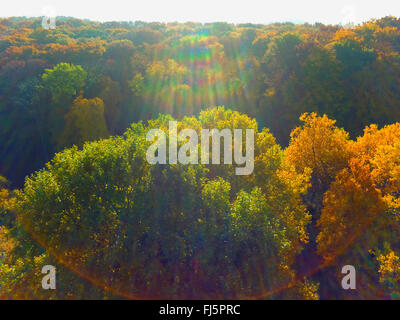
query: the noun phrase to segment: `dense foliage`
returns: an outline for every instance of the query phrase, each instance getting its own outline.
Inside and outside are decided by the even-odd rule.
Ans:
[[[391,16],[348,29],[339,26],[282,24],[260,25],[149,23],[100,23],[59,17],[56,29],[42,30],[40,19],[13,18],[0,20],[0,174],[8,179],[0,177],[0,298],[284,298],[307,299],[328,298],[398,298],[400,293],[400,246],[399,242],[400,174],[400,20]],[[146,160],[146,133],[153,128],[168,128],[168,122],[176,117],[179,129],[252,129],[256,130],[254,172],[247,176],[236,176],[233,165],[150,165]],[[341,268],[346,263],[357,267],[358,290],[349,292],[340,288]],[[47,263],[57,266],[57,291],[41,289],[41,267]]]
[[[268,127],[281,145],[288,145],[290,131],[297,125],[299,116],[306,111],[325,114],[334,119],[354,137],[361,134],[364,127],[372,123],[383,125],[399,121],[400,81],[400,21],[392,16],[347,29],[340,26],[282,24],[260,25],[234,25],[226,23],[196,24],[125,22],[100,23],[67,18],[57,18],[56,29],[42,30],[41,19],[12,18],[0,20],[0,173],[8,178],[16,188],[22,186],[25,176],[40,168],[58,151],[87,139],[123,133],[133,121],[153,119],[160,113],[168,113],[175,117],[198,114],[204,108],[222,105],[256,118],[261,127]],[[78,99],[102,99],[104,111],[99,100],[94,103],[99,107],[86,108],[83,116],[72,110]],[[89,131],[82,127],[79,120],[91,115],[98,119],[98,127]]]
[[[161,117],[145,126],[136,123],[122,136],[85,144],[80,151],[76,147],[59,152],[46,169],[27,179],[23,192],[17,192],[16,219],[12,232],[28,231],[15,237],[19,241],[16,248],[23,252],[23,264],[40,259],[50,259],[49,253],[65,266],[93,282],[122,296],[131,297],[206,297],[210,298],[281,294],[282,288],[295,287],[288,292],[304,298],[315,293],[303,286],[309,283],[295,284],[295,272],[291,268],[295,258],[307,241],[306,226],[310,218],[301,202],[300,196],[307,189],[307,174],[297,174],[282,162],[283,153],[267,129],[256,134],[256,158],[257,174],[249,176],[236,176],[231,165],[150,165],[146,160],[146,151],[149,145],[145,133],[151,128],[163,127],[170,117]],[[178,125],[183,128],[256,128],[256,122],[246,116],[219,108],[200,113],[199,118],[184,118]],[[61,284],[63,297],[87,297],[87,293],[80,289],[81,278]],[[33,284],[39,295],[43,292],[39,283]],[[21,277],[11,272],[6,277]],[[29,278],[31,269],[22,279]],[[46,251],[36,245],[41,244]]]

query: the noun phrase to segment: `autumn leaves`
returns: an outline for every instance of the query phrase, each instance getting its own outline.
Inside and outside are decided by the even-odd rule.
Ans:
[[[317,251],[324,259],[326,264],[331,264],[345,257],[354,263],[358,261],[366,273],[375,271],[369,270],[374,263],[368,252],[379,252],[385,247],[389,255],[392,249],[398,250],[397,239],[400,231],[398,224],[400,179],[400,124],[389,125],[381,129],[374,125],[365,128],[364,134],[355,141],[349,139],[348,134],[335,126],[335,121],[312,113],[302,115],[303,126],[292,131],[290,146],[285,150],[286,161],[293,165],[299,173],[311,167],[311,186],[305,198],[309,209],[313,212],[318,234],[315,240],[317,244]],[[378,261],[385,260],[378,255]],[[360,255],[364,260],[360,261]]]

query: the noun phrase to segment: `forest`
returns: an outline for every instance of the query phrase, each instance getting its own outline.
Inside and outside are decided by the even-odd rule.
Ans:
[[[99,22],[58,16],[56,29],[43,29],[40,18],[17,17],[0,19],[0,299],[399,299],[400,293],[400,19],[390,16],[353,26],[284,23],[262,24],[199,23]],[[171,120],[177,121],[179,129],[254,129],[254,171],[248,176],[237,176],[232,164],[179,164],[151,165],[146,161],[147,133],[154,128],[166,128]],[[57,290],[42,290],[43,265],[55,265],[57,270]],[[357,271],[357,290],[343,290],[341,269],[346,265],[353,265]]]

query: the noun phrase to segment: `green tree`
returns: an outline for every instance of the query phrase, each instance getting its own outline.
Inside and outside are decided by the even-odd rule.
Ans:
[[[42,87],[50,92],[51,98],[53,104],[58,107],[63,106],[69,101],[78,95],[80,90],[84,87],[87,75],[86,71],[82,67],[67,63],[60,63],[52,69],[46,69],[44,74],[42,76]]]
[[[44,254],[54,258],[60,263],[105,291],[90,290],[84,293],[79,277],[72,281],[68,273],[61,276],[71,282],[60,284],[66,288],[61,294],[90,298],[113,294],[126,297],[191,298],[236,298],[249,296],[315,298],[315,286],[299,281],[291,266],[307,239],[306,227],[310,218],[301,204],[301,195],[306,190],[307,178],[282,165],[282,151],[276,146],[272,136],[265,131],[259,133],[256,129],[258,163],[264,163],[263,180],[241,176],[234,178],[229,164],[225,169],[216,172],[202,165],[150,165],[146,160],[146,151],[150,142],[146,141],[146,132],[151,129],[166,126],[170,117],[160,117],[147,125],[135,124],[122,136],[84,144],[82,151],[75,147],[59,152],[45,169],[28,178],[23,191],[18,192],[18,199],[15,212],[25,232],[17,233],[19,256],[24,255],[26,261],[33,261]],[[196,130],[229,123],[234,127],[257,126],[254,121],[243,115],[219,108],[206,111],[197,118],[187,118],[179,123],[179,128],[192,128]],[[43,247],[39,248],[30,235]]]

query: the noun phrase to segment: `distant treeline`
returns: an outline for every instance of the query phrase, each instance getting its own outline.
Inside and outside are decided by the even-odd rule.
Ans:
[[[336,119],[338,127],[343,127],[354,137],[362,134],[363,128],[371,123],[382,125],[400,121],[400,19],[387,17],[347,29],[337,25],[277,23],[268,25],[214,23],[204,24],[194,23],[94,22],[69,18],[57,18],[55,29],[42,29],[40,18],[13,18],[0,20],[0,173],[12,182],[14,187],[21,187],[25,177],[41,167],[53,157],[54,153],[74,144],[80,146],[86,141],[123,133],[132,122],[154,118],[160,113],[168,113],[178,118],[187,115],[195,115],[205,108],[220,105],[243,112],[256,119],[261,127],[269,127],[281,145],[286,146],[289,141],[289,133],[298,123],[298,117],[305,112],[316,112]]]

